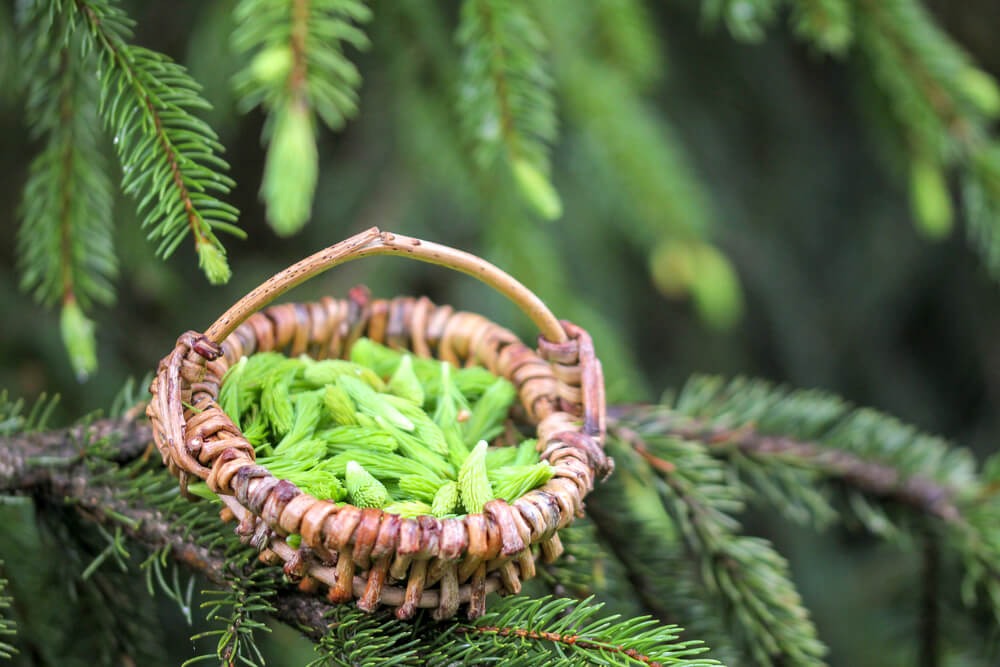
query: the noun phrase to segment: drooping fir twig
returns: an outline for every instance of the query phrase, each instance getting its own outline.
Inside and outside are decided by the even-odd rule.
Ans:
[[[953,222],[952,199],[947,180],[949,170],[959,172],[969,237],[994,275],[1000,266],[1000,146],[990,127],[1000,114],[1000,88],[991,76],[973,64],[968,54],[937,25],[923,4],[914,0],[893,0],[889,2],[860,1],[855,4],[858,17],[857,47],[864,60],[865,68],[888,103],[884,105],[897,129],[901,149],[909,163],[911,206],[916,222],[924,234],[934,239],[949,235]]]
[[[97,88],[92,72],[97,63],[92,54],[80,54],[80,39],[68,34],[68,23],[60,18],[50,22],[27,10],[21,15],[21,28],[31,36],[25,46],[23,62],[29,83],[27,110],[33,122],[32,133],[45,139],[43,151],[32,161],[19,212],[21,220],[17,246],[22,289],[32,292],[36,300],[50,307],[60,302],[62,309],[62,336],[77,376],[84,380],[97,366],[94,325],[84,314],[96,303],[107,305],[114,301],[112,282],[118,269],[112,242],[112,199],[106,161],[98,145]]]
[[[481,168],[491,167],[501,155],[509,167],[523,199],[543,218],[554,219],[561,216],[562,204],[549,179],[548,146],[556,136],[556,120],[551,78],[545,66],[545,38],[522,0],[464,0],[456,39],[462,48],[462,64],[458,88],[458,108],[468,140],[473,144],[475,160]]]
[[[727,258],[707,241],[713,215],[710,200],[693,169],[682,142],[669,125],[656,120],[652,107],[637,91],[626,71],[609,63],[589,47],[599,17],[571,2],[555,0],[535,7],[552,48],[555,85],[568,122],[578,133],[589,164],[601,180],[617,184],[624,213],[621,222],[629,238],[649,256],[651,277],[656,288],[671,298],[690,296],[705,322],[720,329],[732,326],[741,316],[743,304],[739,280]]]
[[[209,106],[199,93],[199,86],[182,67],[163,54],[130,44],[132,20],[111,0],[61,0],[54,8],[69,16],[72,33],[82,41],[84,53],[97,55],[100,90],[100,114],[113,134],[115,148],[123,167],[123,190],[139,200],[138,209],[150,239],[158,241],[157,253],[166,258],[190,232],[194,240],[201,267],[211,283],[225,283],[231,276],[224,249],[215,232],[224,231],[241,237],[245,234],[235,225],[239,211],[217,197],[228,193],[234,183],[225,173],[229,166],[218,156],[224,150],[213,130],[191,112]],[[41,10],[45,16],[60,16],[47,8]]]
[[[329,127],[337,130],[356,113],[361,74],[343,52],[346,45],[361,50],[368,46],[368,39],[356,25],[371,19],[371,12],[361,0],[241,0],[235,11],[237,27],[232,36],[233,47],[240,53],[254,54],[252,60],[236,77],[235,82],[244,112],[261,104],[269,114],[264,136],[269,142],[260,196],[267,206],[267,220],[280,235],[288,235],[297,231],[309,220],[319,169],[319,159],[315,137],[315,114]]]

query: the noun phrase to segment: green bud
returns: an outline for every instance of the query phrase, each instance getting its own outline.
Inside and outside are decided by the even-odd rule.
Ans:
[[[658,291],[669,298],[680,298],[688,293],[691,285],[695,281],[696,269],[694,248],[690,244],[671,239],[658,243],[650,258],[650,269],[653,282]]]
[[[217,402],[219,406],[235,423],[239,428],[242,411],[241,392],[243,383],[242,378],[246,370],[248,362],[248,357],[243,357],[229,369],[224,377],[220,388]]]
[[[411,355],[405,355],[392,375],[388,384],[388,391],[419,406],[423,405],[425,397],[424,390],[415,373],[413,367]]]
[[[511,446],[501,446],[499,447],[492,447],[488,449],[486,458],[488,470],[492,470],[513,464],[516,459],[518,452],[518,448]]]
[[[953,225],[953,210],[951,198],[943,171],[939,164],[930,160],[918,157],[911,163],[910,184],[911,206],[919,229],[927,238],[935,240],[946,238],[951,232]]]
[[[487,476],[486,457],[488,446],[485,441],[480,441],[468,456],[458,472],[458,482],[462,503],[468,513],[481,513],[485,504],[494,498],[494,493]]]
[[[391,349],[368,338],[360,338],[352,344],[350,351],[350,361],[368,367],[375,371],[378,375],[383,377],[392,374],[402,358],[402,353]]]
[[[497,378],[493,373],[482,367],[478,366],[466,368],[458,370],[452,374],[452,380],[455,386],[458,390],[465,398],[469,402],[479,399],[486,391],[490,387],[496,382]]]
[[[521,442],[517,447],[517,455],[512,465],[525,465],[539,461],[539,453],[537,450],[537,439],[529,439]]]
[[[728,259],[714,247],[707,245],[698,246],[696,264],[697,270],[691,290],[695,305],[703,321],[712,328],[723,330],[732,328],[743,315],[743,296],[738,277]]]
[[[347,496],[347,492],[340,480],[330,469],[329,465],[325,462],[305,473],[289,475],[288,479],[299,486],[303,490],[317,498],[338,502],[344,500]]]
[[[85,316],[78,303],[74,300],[69,300],[64,303],[61,313],[60,326],[63,341],[68,353],[71,365],[79,381],[84,382],[97,367],[96,346],[96,341],[93,322]]]
[[[510,503],[514,501],[529,491],[542,485],[553,476],[553,468],[547,462],[540,462],[534,465],[518,466],[510,466],[489,471],[488,475],[496,497],[501,498]]]
[[[337,385],[329,384],[324,388],[324,403],[331,417],[336,424],[346,426],[358,424],[356,412],[356,408],[346,391]]]
[[[346,466],[346,489],[352,504],[360,508],[381,508],[390,501],[386,487],[355,461],[351,459]]]
[[[445,484],[438,489],[433,498],[431,505],[431,512],[434,516],[441,517],[454,513],[458,507],[460,498],[460,492],[458,483],[452,481]]]
[[[1000,113],[1000,90],[995,79],[990,74],[976,67],[968,66],[963,69],[956,78],[956,83],[966,96],[980,112],[991,118],[996,118]]]
[[[544,219],[551,220],[558,219],[562,214],[562,205],[559,195],[545,174],[533,164],[524,159],[515,159],[512,168],[514,176],[523,197]]]
[[[338,453],[354,448],[387,452],[394,452],[398,447],[398,443],[392,435],[377,427],[359,424],[343,425],[317,432],[316,437],[325,441],[329,448]],[[362,414],[357,417],[364,417]]]
[[[432,501],[440,486],[440,481],[416,475],[409,475],[399,478],[399,484],[400,490],[404,493],[414,498],[428,502]]]
[[[273,46],[259,52],[251,61],[250,69],[255,79],[264,84],[277,84],[283,81],[291,70],[294,60],[291,48],[284,46]]]
[[[517,396],[517,391],[513,384],[505,378],[496,378],[490,386],[472,408],[470,418],[463,424],[464,442],[470,446],[480,440],[491,440],[503,432],[504,422],[507,418],[509,411]]]
[[[424,515],[429,515],[433,512],[431,508],[427,503],[417,500],[411,500],[407,501],[398,501],[383,507],[383,511],[387,513],[396,514],[403,518],[415,518]]]
[[[398,454],[374,451],[355,450],[338,454],[324,463],[327,468],[336,474],[346,475],[346,466],[352,460],[356,461],[377,478],[386,480],[397,479],[410,475],[423,476],[439,484],[445,482],[441,477],[420,462]]]
[[[456,465],[460,465],[468,456],[469,451],[463,439],[461,424],[457,421],[459,411],[468,408],[464,398],[451,380],[451,366],[446,362],[440,362],[440,392],[438,396],[433,421],[438,425],[445,437],[451,462]]]
[[[314,136],[312,113],[306,106],[291,102],[277,114],[267,154],[261,188],[261,195],[266,204],[267,219],[276,233],[282,236],[288,236],[300,230],[310,217],[318,172],[318,154]]]
[[[285,369],[271,373],[264,382],[261,397],[261,407],[264,414],[271,426],[273,433],[277,436],[282,437],[291,429],[294,421],[294,413],[290,393],[291,386],[296,370],[292,369]]]
[[[427,414],[422,408],[403,398],[391,395],[383,395],[384,400],[390,405],[396,408],[400,413],[414,424],[414,430],[411,437],[435,454],[446,457],[449,455],[449,448],[443,431]],[[401,433],[396,436],[405,438],[409,434]],[[419,455],[415,451],[412,455]]]
[[[298,549],[301,544],[301,534],[291,534],[286,537],[286,543],[294,549]]]
[[[200,240],[196,246],[199,259],[199,265],[211,284],[216,285],[227,283],[231,277],[231,270],[228,264],[224,249],[218,243],[211,240]]]
[[[294,408],[294,420],[292,426],[274,449],[274,454],[291,454],[290,450],[300,443],[312,438],[322,414],[323,398],[318,391],[296,394],[293,400]]]
[[[255,406],[250,412],[250,418],[243,423],[240,428],[245,438],[256,448],[270,449],[269,438],[270,433],[268,423],[262,411]]]
[[[302,359],[304,364],[303,377],[306,382],[318,388],[336,382],[337,378],[343,375],[348,375],[356,378],[367,384],[373,389],[380,392],[385,390],[385,384],[379,376],[371,369],[356,363],[344,360],[334,359],[315,361],[303,355]]]
[[[372,388],[354,377],[343,375],[337,378],[337,385],[345,390],[360,411],[373,417],[381,417],[388,423],[407,432],[411,432],[415,430],[415,425]]]

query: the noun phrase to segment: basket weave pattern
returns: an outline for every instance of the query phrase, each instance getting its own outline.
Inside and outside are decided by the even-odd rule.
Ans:
[[[534,544],[545,562],[553,561],[563,550],[556,531],[582,514],[584,497],[592,489],[595,477],[609,474],[614,464],[604,453],[605,405],[602,371],[588,333],[568,322],[560,322],[567,340],[556,344],[539,335],[537,352],[523,344],[512,332],[479,315],[432,304],[427,298],[400,297],[390,300],[371,300],[365,288],[354,288],[347,299],[324,298],[316,303],[274,305],[250,316],[218,345],[195,331],[181,335],[173,351],[160,362],[147,412],[152,424],[155,443],[184,492],[191,476],[202,480],[224,500],[240,521],[237,532],[274,562],[284,561],[284,570],[291,578],[327,584],[329,600],[342,603],[356,598],[358,607],[369,612],[381,605],[395,607],[399,618],[410,618],[418,607],[434,609],[435,618],[450,618],[466,603],[470,618],[483,614],[488,592],[514,593],[536,572]],[[499,498],[488,502],[482,513],[443,519],[427,516],[404,518],[372,508],[362,509],[315,498],[256,464],[254,448],[216,402],[225,371],[242,357],[271,350],[317,358],[346,358],[354,341],[363,336],[422,357],[434,357],[458,366],[480,365],[512,382],[517,389],[516,417],[536,428],[541,459],[553,465],[554,475],[543,487],[529,492],[510,504]],[[301,547],[293,550],[283,539],[290,534],[301,534]]]

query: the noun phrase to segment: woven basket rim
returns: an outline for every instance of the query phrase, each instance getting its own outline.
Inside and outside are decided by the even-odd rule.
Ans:
[[[537,352],[527,347],[513,333],[482,316],[435,305],[426,298],[401,297],[370,301],[367,290],[355,288],[344,301],[327,297],[310,304],[283,304],[242,314],[215,331],[227,333],[221,342],[192,331],[180,336],[173,351],[160,362],[147,412],[153,424],[154,440],[185,493],[189,476],[204,479],[241,521],[237,531],[274,561],[284,561],[289,576],[309,578],[330,585],[329,599],[341,602],[357,597],[360,609],[372,610],[381,604],[399,607],[396,614],[407,619],[417,607],[435,607],[435,618],[453,616],[459,603],[468,603],[470,617],[483,613],[485,596],[488,591],[517,592],[521,580],[535,575],[531,545],[541,544],[543,558],[552,560],[561,552],[557,531],[582,513],[583,501],[596,477],[608,474],[614,464],[603,452],[604,414],[603,376],[588,333],[569,322],[557,321],[564,340],[554,342],[540,334]],[[322,342],[321,359],[335,347],[339,358],[365,332],[380,343],[388,336],[414,353],[453,362],[477,362],[516,384],[519,400],[538,436],[540,455],[556,469],[552,479],[509,504],[499,498],[488,502],[483,512],[442,519],[425,515],[410,520],[377,508],[364,509],[315,498],[256,463],[255,449],[215,401],[226,371],[237,359],[268,350],[287,350],[290,357]],[[302,535],[302,547],[295,551],[283,541],[290,532]],[[406,588],[389,585],[406,577]]]

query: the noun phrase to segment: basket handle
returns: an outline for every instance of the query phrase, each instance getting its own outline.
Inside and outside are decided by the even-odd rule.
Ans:
[[[367,230],[318,252],[281,271],[257,287],[232,306],[210,326],[204,335],[212,342],[220,344],[250,316],[287,291],[330,268],[359,258],[378,255],[401,255],[420,261],[440,265],[475,277],[505,295],[530,317],[547,340],[554,343],[565,343],[569,339],[561,324],[538,297],[517,280],[494,265],[474,255],[442,245],[394,233],[381,231],[377,226]]]

